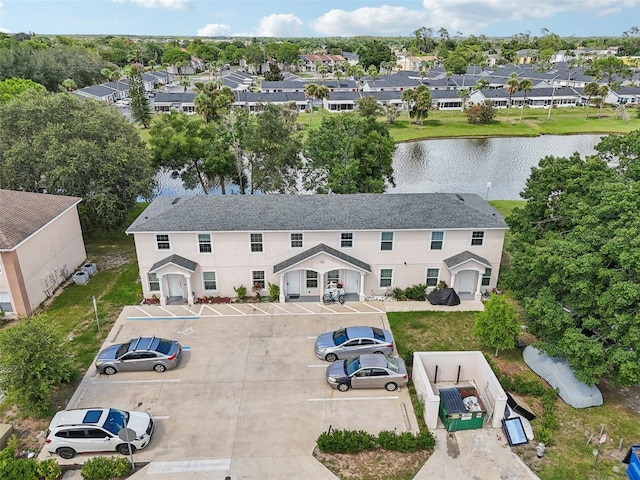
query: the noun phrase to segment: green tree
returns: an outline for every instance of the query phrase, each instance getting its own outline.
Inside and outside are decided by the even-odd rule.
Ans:
[[[465,114],[470,124],[488,124],[492,122],[496,115],[496,110],[493,106],[493,104],[489,99],[481,104],[472,105],[465,110]]]
[[[129,81],[129,95],[131,102],[131,112],[134,120],[142,125],[146,130],[151,122],[151,113],[148,99],[147,99],[142,75],[143,69],[142,65],[138,64],[133,64],[124,68]]]
[[[194,116],[179,112],[172,112],[168,115],[163,115],[153,122],[150,132],[149,144],[155,166],[169,170],[174,178],[180,178],[186,189],[201,188],[206,195],[214,188],[220,186],[222,193],[226,193],[226,179],[235,178],[235,160],[231,151],[228,136],[213,122],[209,123],[199,116]]]
[[[34,317],[21,320],[13,326],[0,331],[0,385],[2,389],[20,409],[24,415],[45,416],[49,413],[52,390],[57,384],[70,381],[78,374],[69,355],[70,347],[64,337],[55,331],[51,324],[41,317]]]
[[[264,73],[264,79],[267,81],[280,81],[284,80],[284,76],[283,76],[279,67],[276,62],[270,62],[268,71]]]
[[[409,111],[409,115],[411,118],[415,118],[417,124],[423,125],[424,118],[427,118],[432,105],[432,98],[429,90],[425,85],[421,85],[412,90],[413,94],[412,98],[413,102],[413,106]]]
[[[161,59],[161,64],[172,65],[176,65],[180,62],[185,62],[188,64],[191,60],[191,55],[187,52],[182,50],[178,47],[172,47],[166,49],[163,53]]]
[[[388,45],[379,40],[373,39],[364,42],[357,51],[359,58],[359,64],[365,72],[372,64],[379,69],[381,64],[386,61],[390,61],[395,60],[395,56]]]
[[[195,111],[204,118],[206,122],[212,122],[219,121],[230,108],[235,99],[234,93],[230,88],[226,87],[221,88],[219,83],[215,82],[204,83],[196,82],[194,90],[196,94],[195,103]]]
[[[640,353],[637,348],[640,332],[637,306],[640,299],[640,217],[636,214],[640,204],[640,192],[636,178],[638,167],[631,171],[624,166],[614,169],[609,167],[606,160],[622,154],[621,165],[635,165],[640,151],[637,131],[627,135],[606,137],[596,148],[598,155],[583,160],[577,154],[567,158],[546,157],[533,169],[521,196],[528,201],[523,208],[514,210],[507,220],[511,230],[511,270],[502,278],[514,292],[525,310],[530,331],[538,338],[538,346],[551,355],[567,358],[580,380],[592,385],[604,377],[624,385],[637,384],[640,380]]]
[[[465,74],[467,70],[469,63],[467,59],[459,53],[455,52],[448,56],[444,62],[444,66],[446,71],[450,71],[456,74]]]
[[[73,79],[67,78],[62,83],[60,87],[61,87],[61,91],[71,92],[77,90],[77,85]]]
[[[30,191],[46,191],[83,198],[78,207],[84,232],[103,231],[121,225],[130,209],[134,207],[139,197],[151,197],[154,174],[147,151],[134,126],[116,110],[101,102],[80,99],[67,93],[45,94],[28,91],[19,97],[0,106],[0,176],[3,180],[3,188]]]
[[[593,97],[599,95],[600,91],[600,85],[595,81],[590,82],[583,88],[584,92],[587,96],[587,104],[586,109],[587,111],[586,116],[587,120],[589,116],[589,108],[591,105],[591,101]]]
[[[612,56],[607,56],[605,57],[595,59],[585,73],[588,75],[592,75],[596,80],[602,79],[606,80],[606,84],[610,89],[615,90],[621,83],[625,79],[631,78],[633,71],[622,59]]]
[[[372,118],[349,113],[324,117],[320,127],[310,133],[304,147],[305,164],[304,169],[303,185],[305,189],[319,193],[383,193],[389,185],[394,185],[392,161],[394,146],[387,125]]]
[[[520,83],[515,72],[512,72],[505,86],[505,89],[509,96],[509,103],[508,108],[510,109],[512,106],[512,97],[519,89]]]
[[[381,108],[374,96],[365,96],[356,100],[356,113],[357,113],[365,117],[371,117],[376,118],[380,114]]]
[[[527,91],[532,90],[533,86],[532,81],[528,79],[524,79],[519,82],[518,89],[519,91],[523,91],[524,92],[524,96],[523,100],[521,113],[520,118],[519,120],[522,121],[523,116],[525,107],[526,105],[526,97]]]
[[[520,332],[520,324],[515,307],[509,303],[504,295],[492,295],[486,303],[484,311],[477,313],[473,330],[473,334],[479,339],[482,344],[496,349],[495,356],[498,356],[499,350],[514,349],[516,335]]]
[[[298,110],[295,103],[285,105],[277,105],[271,104],[263,105],[261,112],[253,117],[247,132],[244,136],[244,150],[247,155],[248,177],[251,182],[250,193],[295,193],[302,164],[300,155],[302,150],[301,132],[297,123]]]
[[[389,103],[383,106],[383,114],[386,116],[388,124],[393,124],[397,120],[400,115],[400,108],[394,104]]]
[[[0,82],[0,104],[8,101],[28,90],[34,90],[42,93],[46,91],[44,86],[31,80],[14,78],[8,78]]]
[[[311,124],[313,113],[313,108],[314,100],[317,96],[319,87],[316,83],[310,83],[305,85],[304,89],[304,93],[305,97],[311,99],[310,106],[310,110],[309,127]]]

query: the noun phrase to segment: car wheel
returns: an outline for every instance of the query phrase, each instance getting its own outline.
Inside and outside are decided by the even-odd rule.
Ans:
[[[123,455],[129,455],[129,445],[127,444],[121,444],[116,447],[117,452]],[[131,445],[131,453],[135,453],[136,449],[135,446]]]
[[[344,304],[345,300],[344,295],[339,295],[338,300],[340,304]]]
[[[345,392],[349,390],[349,385],[345,383],[340,383],[339,385],[338,383],[337,389],[342,392]]]
[[[112,375],[116,373],[117,371],[114,367],[110,366],[108,366],[103,369],[103,373],[107,375]]]
[[[329,361],[330,362],[334,362],[338,359],[337,355],[333,353],[330,353],[325,356],[325,360]]]
[[[58,449],[57,449],[56,453],[62,458],[65,459],[69,459],[73,458],[76,454],[75,450],[69,447],[62,447]]]
[[[166,368],[163,364],[156,364],[155,366],[154,364],[153,370],[156,372],[161,373],[165,372]]]
[[[398,386],[397,384],[393,382],[390,382],[385,385],[385,389],[388,391],[393,391],[397,390]]]
[[[330,294],[325,294],[322,299],[323,301],[323,303],[328,304],[332,302],[332,298]]]

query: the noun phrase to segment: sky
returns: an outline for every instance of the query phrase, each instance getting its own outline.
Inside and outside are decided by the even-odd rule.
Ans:
[[[305,37],[402,36],[410,36],[420,27],[433,28],[435,33],[443,27],[452,36],[485,35],[489,37],[508,37],[522,32],[539,37],[546,31],[563,36],[620,36],[632,27],[640,25],[640,0],[338,0],[6,0],[0,0],[0,31],[10,33],[29,32],[61,35],[92,34],[205,37],[210,36]]]

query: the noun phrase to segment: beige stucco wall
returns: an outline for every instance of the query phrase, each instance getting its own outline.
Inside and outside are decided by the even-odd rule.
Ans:
[[[76,268],[84,263],[86,257],[86,253],[80,224],[76,207],[68,210],[33,235],[15,249],[19,261],[28,297],[30,308],[34,308],[41,304],[65,278],[63,270],[67,271],[69,275],[73,274]]]
[[[273,266],[322,243],[371,265],[371,274],[364,275],[364,294],[370,294],[372,290],[380,290],[379,283],[380,269],[393,268],[392,286],[404,288],[416,284],[425,283],[427,268],[439,268],[440,279],[450,284],[452,276],[443,261],[447,258],[467,250],[488,260],[493,268],[492,284],[483,288],[490,288],[496,285],[503,244],[504,230],[485,230],[484,246],[471,246],[471,230],[445,230],[443,250],[430,250],[431,230],[418,231],[394,231],[393,251],[380,251],[381,231],[354,231],[354,248],[340,248],[340,231],[321,231],[303,232],[304,243],[302,248],[290,249],[290,232],[263,232],[264,253],[250,253],[250,232],[199,232],[211,233],[213,253],[199,253],[198,242],[198,232],[169,233],[171,250],[158,250],[156,244],[156,233],[138,233],[134,234],[144,296],[149,298],[153,292],[148,291],[147,273],[153,264],[173,254],[179,255],[197,263],[199,268],[191,275],[191,287],[196,296],[206,295],[235,296],[233,286],[245,285],[251,293],[251,270],[265,270],[267,282],[279,284],[281,278],[273,273]],[[310,268],[322,273],[346,267],[343,262],[324,255],[322,263],[317,259],[310,259],[293,268]],[[202,271],[216,271],[218,291],[202,292]],[[169,266],[162,269],[164,274],[172,273],[185,274],[185,269]],[[168,232],[156,232],[163,235]]]
[[[493,428],[500,428],[506,405],[507,396],[481,351],[456,351],[454,352],[414,352],[412,379],[418,395],[425,403],[424,419],[429,428],[437,428],[438,412],[440,398],[433,386],[438,383],[473,382],[482,402],[487,410],[487,416]],[[460,367],[459,379],[457,373]],[[435,378],[436,372],[437,365],[437,378]]]

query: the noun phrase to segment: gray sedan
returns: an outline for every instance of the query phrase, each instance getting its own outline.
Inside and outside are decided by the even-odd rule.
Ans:
[[[315,344],[315,352],[318,358],[332,362],[338,359],[354,358],[359,355],[373,353],[392,355],[394,347],[394,341],[390,331],[376,327],[364,326],[356,326],[352,327],[342,328],[332,332],[326,332],[317,337]]]
[[[327,383],[333,388],[344,392],[351,388],[384,388],[388,391],[395,391],[398,387],[408,385],[408,376],[405,364],[402,359],[372,354],[366,354],[358,357],[329,365],[326,372]]]
[[[98,372],[111,375],[119,371],[146,370],[152,370],[161,373],[176,366],[179,362],[182,350],[181,346],[177,341],[154,337],[139,337],[120,344],[115,344],[102,350],[99,354],[95,364]]]

